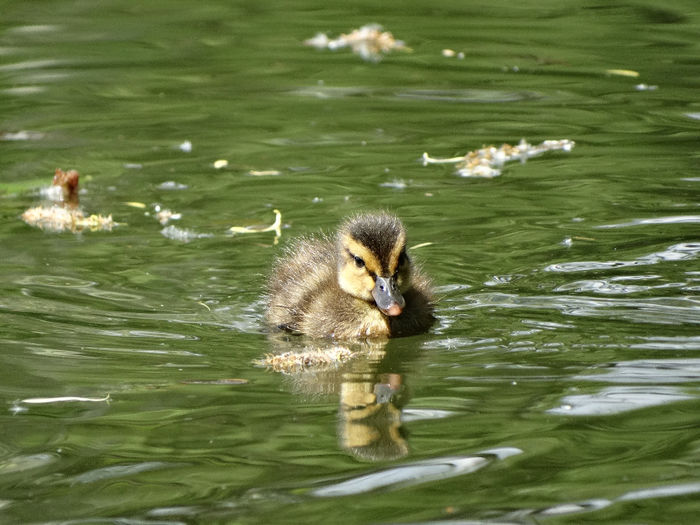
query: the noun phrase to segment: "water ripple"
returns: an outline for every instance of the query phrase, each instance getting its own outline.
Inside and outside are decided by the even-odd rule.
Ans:
[[[55,59],[38,59],[34,60],[29,60],[7,64],[0,66],[0,71],[4,72],[11,71],[19,71],[31,69],[43,69],[67,66],[71,65],[70,61]]]
[[[460,103],[495,103],[527,101],[541,99],[543,94],[530,91],[513,91],[478,89],[404,89],[395,91],[386,89],[357,86],[338,87],[334,86],[317,85],[309,87],[302,87],[288,92],[292,95],[313,97],[321,99],[355,97],[367,97],[388,99],[395,98],[437,102]]]
[[[651,336],[644,339],[648,342],[642,343],[631,344],[629,348],[660,350],[700,350],[700,336],[692,336],[688,337],[680,336],[665,337],[661,336]]]
[[[616,414],[636,409],[666,404],[696,398],[693,396],[686,394],[676,387],[656,387],[610,387],[593,394],[571,395],[563,398],[560,406],[547,410],[547,413],[559,415],[582,416],[595,416]]]
[[[663,497],[673,497],[681,495],[695,494],[700,493],[700,483],[687,483],[689,484],[684,484],[656,487],[629,492],[619,497],[617,501],[625,501],[642,500]]]
[[[12,473],[21,472],[45,466],[59,460],[56,455],[45,453],[37,453],[39,454],[21,455],[8,458],[0,462],[0,474],[5,475]]]
[[[604,270],[626,267],[656,264],[660,262],[669,261],[691,260],[697,258],[700,253],[700,243],[694,242],[692,243],[682,243],[673,245],[662,251],[649,254],[632,260],[602,261],[580,261],[564,263],[558,263],[547,266],[544,271],[566,273],[587,271]]]
[[[612,383],[650,383],[654,384],[669,383],[694,382],[700,380],[700,359],[668,359],[636,360],[619,362],[602,374],[576,376],[575,379],[601,381]]]
[[[121,330],[98,330],[97,333],[108,336],[145,338],[162,339],[166,339],[187,340],[194,341],[199,340],[199,337],[192,335],[182,334],[170,332],[143,330],[134,330],[125,329]]]
[[[18,280],[17,284],[26,285],[43,286],[55,288],[81,289],[96,286],[98,283],[94,281],[85,280],[66,276],[44,275],[30,275]]]
[[[382,488],[395,488],[409,486],[436,480],[440,480],[475,472],[490,463],[489,456],[495,456],[498,460],[522,453],[520,449],[507,447],[480,452],[481,455],[437,458],[412,463],[364,475],[341,482],[313,490],[311,494],[318,497],[333,497],[360,494]]]
[[[665,283],[658,285],[648,285],[630,284],[623,282],[632,279],[641,279],[647,276],[637,276],[629,277],[616,277],[608,279],[582,280],[568,283],[556,287],[553,291],[560,292],[572,291],[577,292],[589,292],[612,295],[623,295],[644,292],[656,289],[683,288],[688,284],[684,282],[669,283]]]
[[[602,509],[610,505],[612,501],[605,499],[594,499],[586,501],[570,503],[565,503],[550,507],[539,512],[540,515],[551,516],[563,515],[582,512],[590,512]]]
[[[700,483],[688,483],[654,487],[632,491],[623,494],[617,498],[612,500],[603,498],[584,501],[580,502],[562,503],[539,511],[535,514],[546,516],[554,516],[585,512],[593,512],[608,507],[617,502],[633,501],[682,496],[690,495],[700,493]]]
[[[401,98],[413,99],[427,101],[432,101],[456,103],[491,103],[514,102],[541,99],[542,95],[534,92],[520,91],[481,90],[469,89],[456,89],[452,90],[446,89],[439,90],[433,89],[413,89],[395,92],[396,97]]]
[[[131,293],[118,292],[107,290],[102,290],[98,288],[81,290],[85,295],[109,301],[121,301],[129,303],[135,303],[142,302],[146,299],[143,296]]]
[[[674,216],[653,218],[641,219],[634,219],[627,222],[604,225],[595,226],[595,228],[602,229],[627,227],[643,225],[675,224],[694,223],[700,223],[700,215],[684,215],[680,216]]]
[[[184,465],[155,461],[126,465],[117,465],[95,469],[78,475],[67,481],[74,483],[93,483],[93,482],[129,476],[149,471],[158,470],[165,468],[170,468]]]
[[[408,408],[403,410],[401,419],[404,423],[416,421],[438,419],[450,417],[456,414],[456,412],[452,411],[436,409],[414,409]]]
[[[489,307],[533,309],[555,309],[566,315],[589,317],[598,317],[602,316],[630,321],[657,324],[700,324],[700,300],[693,297],[669,297],[628,299],[563,295],[553,296],[520,296],[515,294],[495,293],[485,293],[466,296],[464,304],[454,306],[455,310]]]

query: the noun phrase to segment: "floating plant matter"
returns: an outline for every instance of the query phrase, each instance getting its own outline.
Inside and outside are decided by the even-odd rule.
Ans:
[[[350,34],[342,34],[338,37],[334,39],[330,39],[325,33],[319,33],[314,37],[305,41],[304,44],[319,49],[326,49],[335,50],[350,47],[354,53],[360,55],[364,60],[373,61],[380,61],[382,53],[386,54],[394,50],[410,51],[403,41],[395,39],[392,33],[387,31],[382,31],[382,27],[377,24],[368,24],[358,29],[354,29]]]
[[[424,166],[429,164],[452,163],[457,165],[457,173],[463,177],[475,177],[492,178],[500,175],[502,168],[506,162],[518,160],[523,163],[530,158],[538,156],[546,152],[558,150],[568,152],[572,150],[575,145],[574,141],[565,139],[561,140],[547,140],[537,145],[531,145],[523,139],[515,146],[504,144],[498,148],[494,146],[486,146],[474,151],[470,152],[464,156],[449,158],[432,158],[427,153],[423,153],[422,160]]]
[[[232,226],[229,230],[232,234],[249,233],[260,233],[274,231],[275,233],[275,237],[274,244],[277,244],[278,240],[281,235],[281,212],[274,208],[275,220],[270,226],[259,226],[255,225],[247,226]]]
[[[344,347],[335,346],[328,349],[305,348],[303,351],[290,351],[279,354],[268,354],[262,359],[254,361],[255,365],[266,367],[278,372],[289,374],[309,369],[315,369],[332,367],[337,366],[355,357],[356,353]]]
[[[35,226],[45,231],[54,232],[70,231],[76,233],[87,229],[91,231],[102,230],[110,231],[117,223],[113,221],[112,216],[95,215],[85,216],[79,205],[78,187],[79,173],[74,170],[64,171],[56,168],[52,188],[59,188],[59,192],[53,191],[45,192],[46,196],[53,202],[46,205],[42,205],[28,209],[22,215],[22,220],[31,226]]]
[[[163,226],[167,225],[169,221],[174,220],[178,220],[182,218],[182,214],[174,212],[168,209],[162,208],[159,204],[154,205],[154,210],[156,218]]]

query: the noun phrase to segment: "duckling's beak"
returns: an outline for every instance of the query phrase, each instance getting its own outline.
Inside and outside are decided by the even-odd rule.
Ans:
[[[372,295],[378,307],[385,315],[392,316],[399,316],[405,306],[405,301],[398,288],[396,281],[393,277],[386,277],[377,276],[375,286],[372,292]]]

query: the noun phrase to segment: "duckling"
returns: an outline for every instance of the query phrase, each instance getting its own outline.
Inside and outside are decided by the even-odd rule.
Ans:
[[[52,184],[54,186],[59,186],[61,189],[61,201],[64,207],[71,209],[78,209],[79,205],[79,196],[78,191],[79,173],[75,170],[70,170],[65,172],[59,168],[56,168]]]
[[[303,238],[295,242],[275,264],[268,285],[268,300],[267,321],[275,327],[315,337],[328,337],[342,340],[406,336],[426,332],[434,321],[433,312],[433,297],[430,282],[412,263],[406,252],[406,233],[400,219],[385,212],[355,215],[340,226],[334,238],[326,235]]]

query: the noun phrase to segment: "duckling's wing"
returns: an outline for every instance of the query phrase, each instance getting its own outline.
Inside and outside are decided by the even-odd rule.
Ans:
[[[336,269],[334,244],[330,238],[323,236],[302,238],[293,243],[275,263],[268,284],[268,322],[280,328],[298,332],[300,323],[306,314],[310,302],[323,290],[334,285]]]

